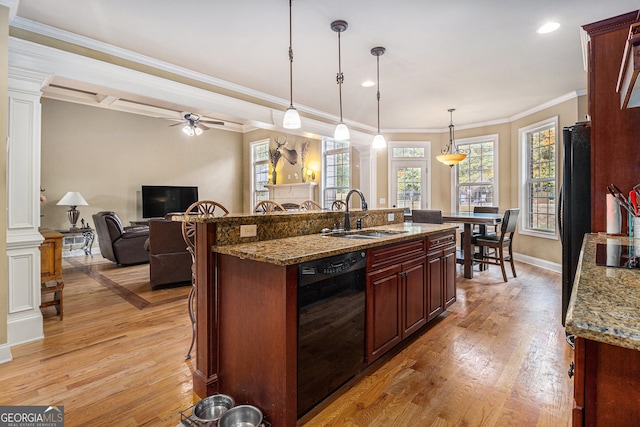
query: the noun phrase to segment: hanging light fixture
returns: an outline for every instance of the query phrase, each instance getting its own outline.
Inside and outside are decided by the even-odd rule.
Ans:
[[[334,134],[334,139],[338,141],[348,141],[350,137],[349,129],[343,121],[342,108],[342,85],[344,81],[344,76],[341,69],[341,51],[340,36],[348,27],[348,22],[341,20],[337,20],[331,23],[331,29],[338,33],[338,61],[339,69],[337,75],[337,83],[339,87],[340,117],[340,121],[336,127]]]
[[[289,0],[289,48],[290,82],[290,106],[286,109],[283,121],[283,127],[287,129],[299,129],[301,126],[301,120],[298,112],[293,105],[293,84],[292,80],[293,68],[293,60],[292,37],[292,0]]]
[[[443,163],[452,167],[465,159],[467,155],[458,151],[455,145],[454,131],[454,127],[452,117],[452,113],[456,110],[452,108],[448,110],[451,116],[449,127],[449,142],[446,147],[441,150],[441,155],[437,156],[437,160]]]
[[[380,56],[384,54],[386,50],[384,47],[375,47],[370,50],[372,55],[376,56],[377,66],[377,127],[377,133],[372,142],[372,147],[375,149],[381,149],[386,147],[386,141],[384,137],[380,131],[380,83],[379,60]]]

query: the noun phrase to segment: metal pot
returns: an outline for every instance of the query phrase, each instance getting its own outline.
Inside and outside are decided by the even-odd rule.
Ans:
[[[263,414],[258,408],[250,405],[240,405],[229,409],[220,419],[218,423],[218,427],[237,427],[241,426],[246,427],[256,427],[260,426],[263,420]]]
[[[210,422],[218,420],[229,410],[234,407],[235,403],[233,398],[227,395],[221,394],[214,394],[199,401],[195,406],[193,410],[193,417],[202,422]]]

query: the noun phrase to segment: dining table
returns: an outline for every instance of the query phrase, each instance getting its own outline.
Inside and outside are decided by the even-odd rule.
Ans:
[[[504,215],[496,213],[483,213],[462,212],[458,213],[443,213],[443,222],[464,223],[464,231],[462,244],[463,252],[463,274],[464,278],[473,278],[473,263],[474,259],[472,237],[472,226],[476,225],[493,226],[500,224]]]

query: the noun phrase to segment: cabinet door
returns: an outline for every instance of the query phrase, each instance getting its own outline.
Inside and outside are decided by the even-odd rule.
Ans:
[[[443,250],[443,269],[444,275],[443,279],[444,289],[444,307],[445,309],[456,301],[456,248],[454,246]]]
[[[415,260],[408,262],[402,264],[402,270],[401,274],[402,282],[402,298],[404,305],[402,312],[403,316],[403,339],[427,323],[427,297],[426,276],[427,272],[426,257],[423,256]]]
[[[370,363],[400,342],[402,338],[400,277],[401,267],[396,265],[367,274],[367,332],[366,336],[367,348],[367,363]]]
[[[443,304],[444,300],[443,295],[443,287],[442,282],[444,274],[443,269],[443,263],[440,251],[428,255],[427,264],[427,283],[428,295],[427,299],[428,313],[428,320],[430,320],[442,313],[444,309]]]

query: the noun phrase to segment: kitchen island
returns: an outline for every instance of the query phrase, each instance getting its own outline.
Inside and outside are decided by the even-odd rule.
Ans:
[[[640,255],[640,241],[626,237],[610,236],[602,234],[586,234],[584,241],[565,323],[567,333],[575,335],[575,359],[569,375],[575,373],[573,422],[575,426],[613,425],[620,426],[635,426],[640,418],[640,331],[640,270],[627,268],[611,267],[602,264],[616,265],[628,258],[633,262],[635,251]]]
[[[196,369],[194,373],[194,392],[201,398],[219,391],[231,395],[239,402],[247,402],[258,406],[274,426],[296,426],[299,414],[297,402],[298,384],[297,360],[298,352],[298,264],[347,253],[366,254],[366,346],[362,350],[365,367],[418,331],[455,301],[455,226],[451,224],[404,224],[401,209],[379,211],[353,212],[352,223],[368,214],[363,231],[375,232],[376,238],[339,238],[340,233],[324,234],[308,230],[295,236],[296,220],[301,227],[326,216],[325,220],[332,224],[345,213],[302,213],[255,217],[258,222],[286,220],[286,225],[275,226],[290,236],[281,238],[274,232],[264,232],[270,238],[260,239],[261,227],[258,223],[257,237],[246,243],[221,244],[217,237],[235,233],[224,229],[223,222],[249,221],[248,217],[226,219],[182,218],[196,223],[197,334]],[[349,235],[363,232],[353,230]]]

